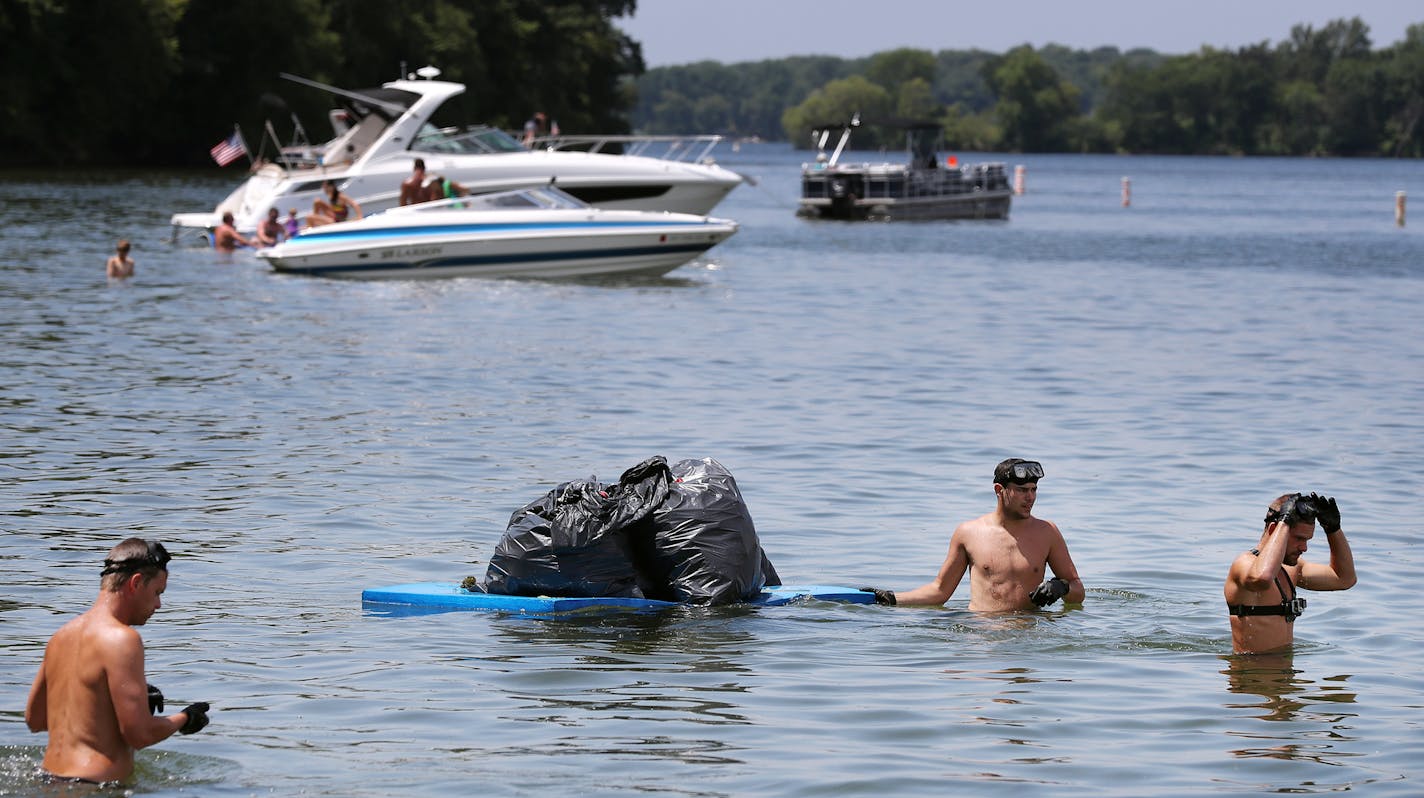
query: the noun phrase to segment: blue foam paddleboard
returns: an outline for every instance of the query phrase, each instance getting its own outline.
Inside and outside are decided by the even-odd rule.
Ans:
[[[425,613],[464,610],[543,614],[612,609],[657,610],[680,606],[676,603],[649,599],[617,597],[532,597],[472,592],[464,590],[456,583],[425,582],[364,589],[362,593],[363,605],[392,614]],[[766,587],[757,597],[746,603],[757,606],[779,606],[803,599],[812,599],[861,604],[874,603],[873,594],[849,587],[816,585]]]

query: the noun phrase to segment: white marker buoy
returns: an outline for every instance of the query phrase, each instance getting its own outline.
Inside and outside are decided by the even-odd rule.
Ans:
[[[1014,172],[1014,194],[1021,195],[1025,193],[1025,165],[1016,165]]]

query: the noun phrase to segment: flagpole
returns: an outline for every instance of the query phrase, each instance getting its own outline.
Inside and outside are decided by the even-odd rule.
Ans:
[[[282,146],[269,118],[264,123],[267,136],[273,143],[276,150],[276,161],[281,162],[284,168],[289,168],[285,159],[285,155],[282,150]]]
[[[248,148],[247,144],[240,128],[240,124],[236,123],[234,125],[235,132],[242,147],[244,154],[249,159],[249,172],[255,162]]]

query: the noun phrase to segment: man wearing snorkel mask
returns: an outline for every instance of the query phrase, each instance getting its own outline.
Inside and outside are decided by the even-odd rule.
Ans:
[[[169,555],[162,544],[132,537],[113,547],[103,564],[100,594],[90,609],[67,623],[51,637],[28,699],[24,717],[31,732],[49,732],[42,766],[46,779],[54,782],[103,783],[127,780],[134,770],[134,751],[164,740],[176,732],[192,734],[207,726],[209,705],[198,701],[175,714],[163,716],[163,693],[145,682],[143,641],[134,627],[143,625],[161,605],[160,597],[167,587]]]
[[[1239,555],[1232,563],[1224,587],[1225,600],[1228,606],[1234,653],[1262,653],[1284,649],[1293,643],[1294,620],[1302,614],[1307,600],[1296,595],[1297,588],[1325,591],[1349,589],[1357,583],[1351,548],[1341,528],[1340,513],[1335,499],[1312,493],[1308,495],[1293,493],[1280,496],[1269,506],[1258,547]],[[1313,537],[1317,519],[1325,534],[1331,557],[1328,566],[1301,559]]]
[[[1061,599],[1067,604],[1081,604],[1085,591],[1061,532],[1054,523],[1031,516],[1039,481],[1043,476],[1043,467],[1036,461],[1011,458],[999,463],[994,472],[994,489],[997,499],[996,508],[985,516],[960,524],[951,535],[949,552],[935,579],[921,587],[899,593],[875,588],[861,588],[875,594],[876,603],[891,605],[941,605],[951,597],[967,570],[970,574],[970,610],[996,612],[1047,606]],[[1052,570],[1054,576],[1044,580],[1046,566]]]

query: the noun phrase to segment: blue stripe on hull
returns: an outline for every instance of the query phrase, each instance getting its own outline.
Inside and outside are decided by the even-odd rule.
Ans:
[[[551,230],[573,230],[640,227],[644,228],[693,227],[688,221],[613,221],[600,220],[572,222],[537,222],[442,224],[383,227],[358,230],[325,232],[319,227],[292,239],[292,243],[313,242],[354,241],[423,235],[477,234],[518,230],[544,231]]]

